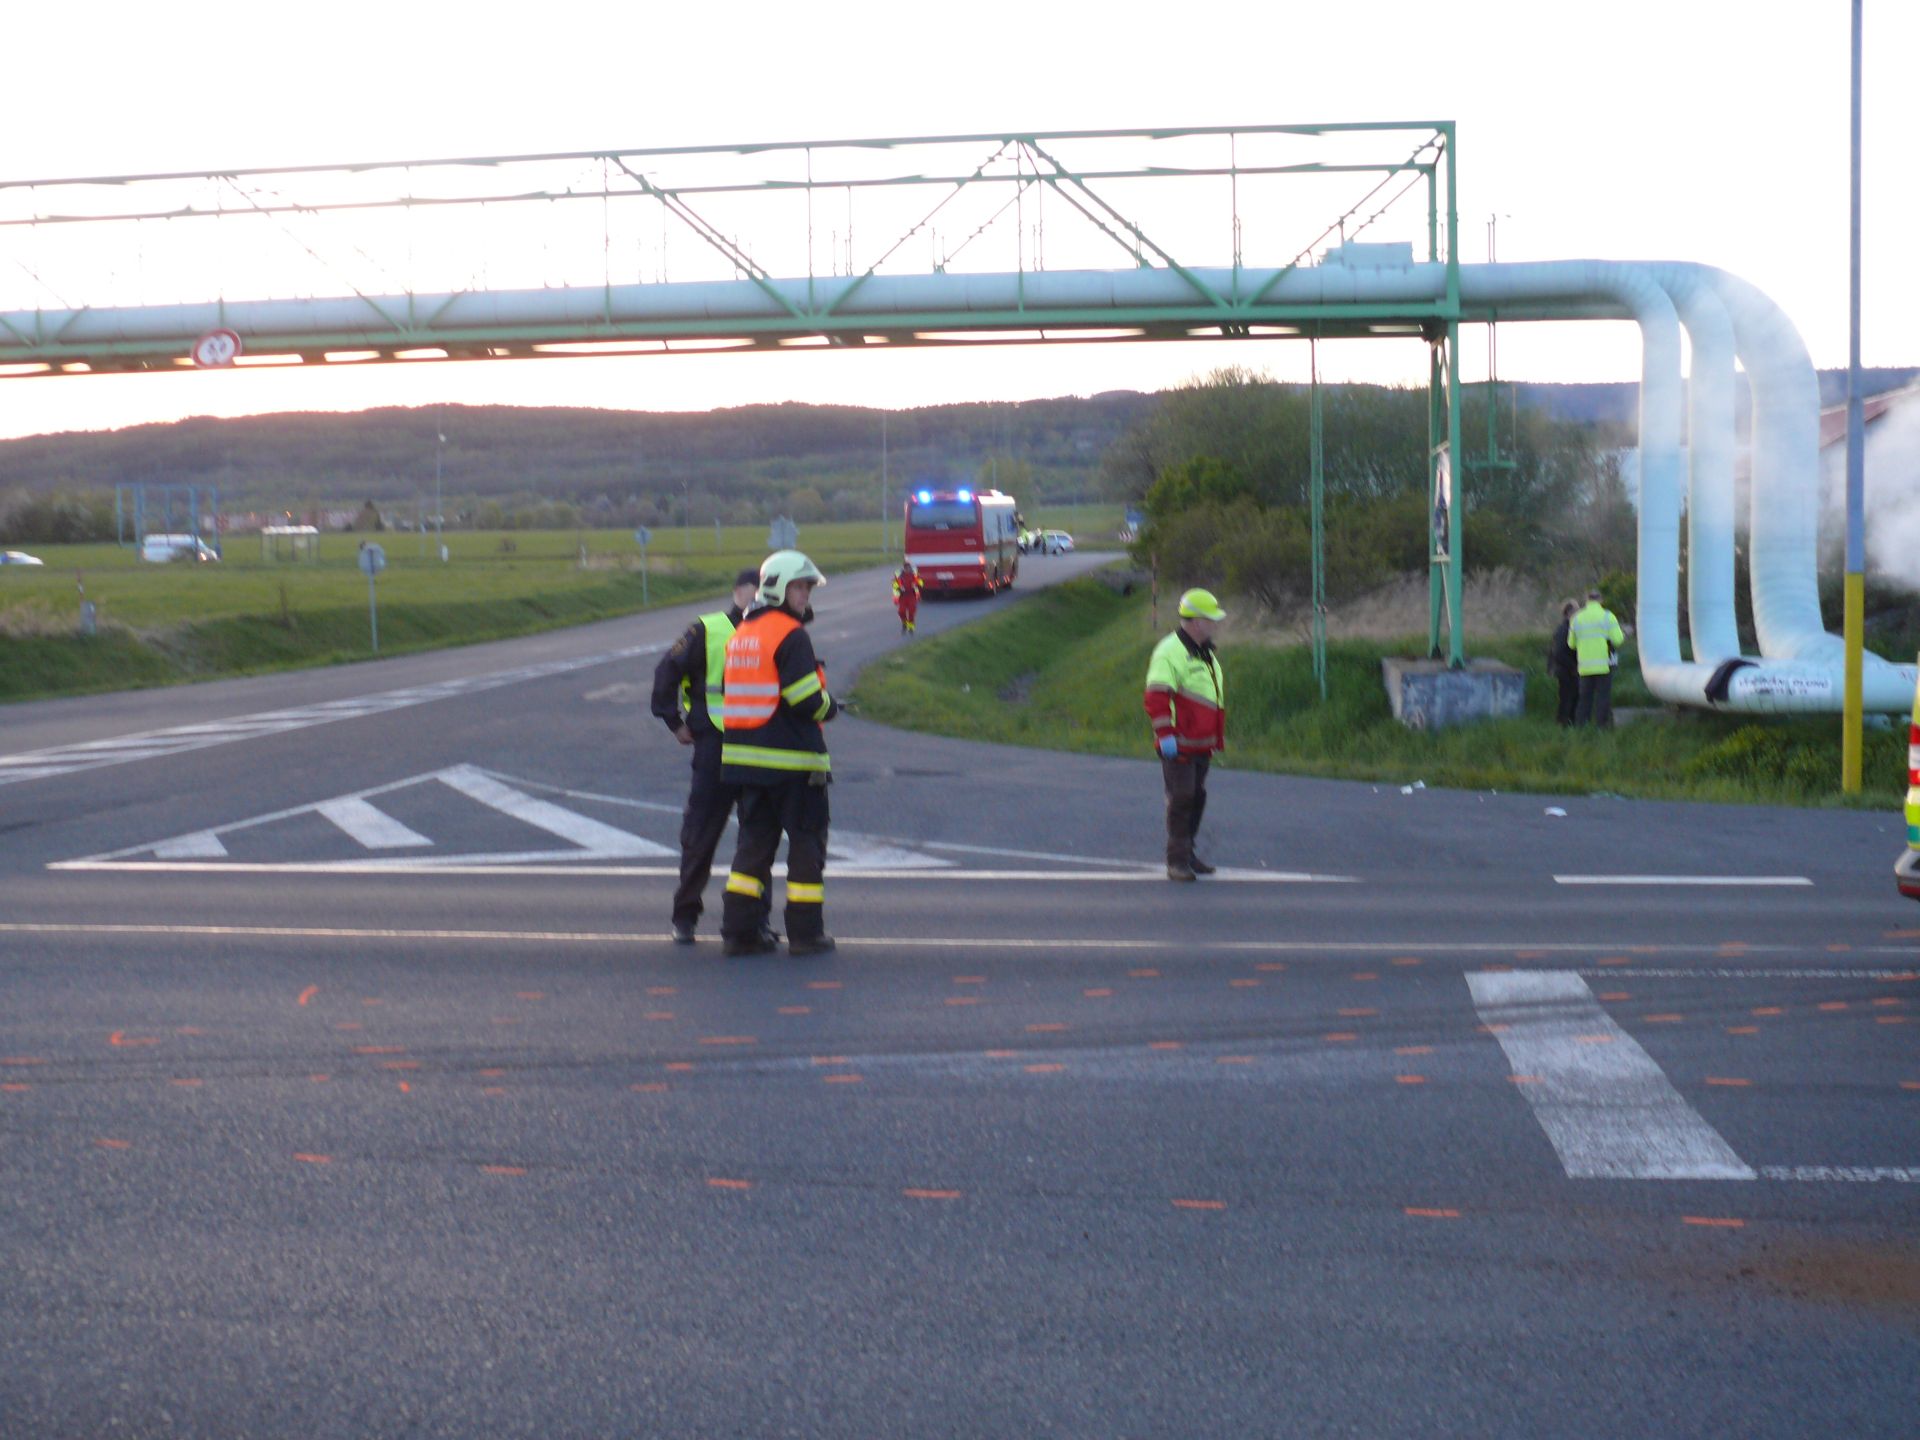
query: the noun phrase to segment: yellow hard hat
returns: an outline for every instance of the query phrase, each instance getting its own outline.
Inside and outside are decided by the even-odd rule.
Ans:
[[[1181,596],[1178,607],[1178,615],[1183,618],[1205,618],[1211,620],[1224,620],[1227,614],[1220,606],[1215,596],[1206,589],[1196,588],[1188,590]]]

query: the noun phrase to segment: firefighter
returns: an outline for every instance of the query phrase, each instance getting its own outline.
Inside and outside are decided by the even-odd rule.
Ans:
[[[1567,645],[1574,652],[1578,673],[1578,695],[1573,723],[1577,727],[1591,723],[1600,728],[1613,728],[1611,699],[1612,671],[1618,660],[1617,651],[1626,638],[1617,617],[1601,603],[1601,592],[1595,587],[1587,592],[1587,604],[1570,618]]]
[[[735,577],[731,608],[700,616],[667,651],[655,669],[651,709],[681,744],[692,748],[692,781],[683,816],[679,883],[673,898],[672,933],[675,944],[693,944],[716,847],[739,796],[738,787],[721,782],[722,690],[726,646],[759,588],[759,572],[749,567]]]
[[[1195,852],[1195,841],[1207,801],[1206,782],[1213,754],[1224,747],[1224,683],[1222,669],[1212,642],[1217,624],[1227,617],[1211,591],[1191,588],[1179,598],[1180,626],[1159,642],[1152,654],[1145,683],[1144,702],[1161,762],[1166,805],[1167,878],[1186,883],[1216,870]]]
[[[902,633],[914,633],[920,596],[924,588],[924,580],[910,560],[903,560],[903,564],[892,580],[892,591],[896,610],[901,621]]]
[[[788,838],[785,922],[790,955],[822,954],[836,947],[824,928],[824,869],[828,834],[830,763],[822,727],[839,713],[804,625],[811,617],[810,594],[826,577],[803,552],[782,549],[763,562],[754,603],[726,646],[721,780],[740,787],[738,841],[724,895],[722,934],[728,957],[769,953],[778,944],[769,927],[771,871],[783,830]]]

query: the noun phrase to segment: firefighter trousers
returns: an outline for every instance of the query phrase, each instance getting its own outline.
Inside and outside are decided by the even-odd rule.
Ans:
[[[1167,862],[1170,866],[1191,864],[1194,854],[1194,843],[1207,802],[1206,782],[1211,761],[1210,754],[1173,759],[1161,758],[1166,799]]]
[[[824,872],[829,825],[828,787],[803,774],[769,784],[742,784],[739,805],[739,836],[724,899],[722,933],[729,940],[749,941],[768,926],[771,913],[771,871],[783,831],[788,841],[785,922],[789,942],[814,940],[823,936]]]
[[[724,784],[720,778],[722,736],[716,732],[696,736],[693,747],[692,778],[680,833],[680,877],[673,899],[672,924],[696,926],[704,910],[703,894],[709,880],[717,847],[730,815],[740,796],[740,786]]]

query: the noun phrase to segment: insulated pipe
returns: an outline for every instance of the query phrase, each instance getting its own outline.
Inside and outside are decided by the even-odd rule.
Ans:
[[[1658,264],[1646,267],[1672,298],[1688,334],[1690,353],[1688,372],[1688,484],[1687,497],[1688,619],[1694,661],[1713,664],[1741,656],[1735,608],[1735,339],[1731,321],[1713,286],[1693,267]]]

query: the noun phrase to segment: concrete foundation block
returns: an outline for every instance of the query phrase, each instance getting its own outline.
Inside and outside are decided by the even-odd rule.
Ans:
[[[1525,677],[1520,670],[1496,661],[1470,660],[1463,669],[1450,669],[1444,660],[1388,658],[1382,661],[1383,678],[1394,717],[1409,728],[1424,731],[1524,713]]]

